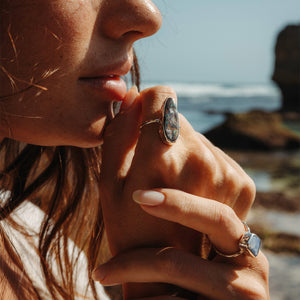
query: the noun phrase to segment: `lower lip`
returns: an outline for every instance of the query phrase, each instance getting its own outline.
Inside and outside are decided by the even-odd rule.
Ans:
[[[127,92],[127,87],[125,81],[119,76],[105,76],[103,77],[92,77],[80,78],[79,81],[82,84],[92,91],[92,92],[102,96],[103,97],[108,100],[112,100],[121,101],[123,100]]]

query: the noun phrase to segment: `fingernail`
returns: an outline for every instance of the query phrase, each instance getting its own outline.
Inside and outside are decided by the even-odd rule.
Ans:
[[[104,266],[102,266],[104,265],[100,266],[93,270],[92,275],[92,279],[95,281],[101,281],[99,282],[103,281],[106,275],[106,271]]]
[[[134,102],[134,101],[138,94],[138,90],[136,86],[137,85],[135,85],[131,87],[122,103],[121,108],[123,111],[127,110],[131,107]]]
[[[154,206],[159,205],[163,203],[165,199],[165,195],[162,193],[155,191],[148,191],[138,190],[134,192],[132,196],[134,201],[138,203],[139,204],[151,206]]]

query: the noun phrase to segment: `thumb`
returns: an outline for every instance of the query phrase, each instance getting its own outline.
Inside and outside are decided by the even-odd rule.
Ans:
[[[102,150],[102,158],[101,177],[106,183],[113,182],[118,178],[126,176],[126,175],[131,164],[133,153],[138,136],[141,111],[141,105],[137,98],[139,94],[135,85],[128,92],[122,105],[121,110],[106,128],[104,135]]]

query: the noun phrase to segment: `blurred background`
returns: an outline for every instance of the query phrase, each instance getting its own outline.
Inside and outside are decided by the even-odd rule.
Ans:
[[[270,262],[270,279],[271,299],[300,299],[300,0],[254,0],[250,1],[232,0],[187,0],[158,0],[154,1],[161,11],[164,21],[159,33],[150,38],[138,42],[136,49],[141,67],[142,87],[164,84],[174,87],[179,99],[179,109],[199,132],[206,136],[241,164],[257,185],[257,198],[248,219],[249,226],[263,238],[263,246]]]

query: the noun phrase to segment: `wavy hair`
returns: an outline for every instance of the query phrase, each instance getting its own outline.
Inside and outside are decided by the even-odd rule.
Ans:
[[[15,221],[11,215],[24,201],[28,200],[42,208],[45,214],[39,234],[37,253],[39,257],[45,279],[46,286],[53,299],[74,299],[76,292],[74,270],[80,254],[85,252],[88,262],[88,274],[89,280],[87,288],[91,288],[94,298],[98,299],[95,284],[90,275],[96,263],[102,240],[104,229],[98,184],[101,164],[101,146],[85,149],[69,146],[48,147],[25,144],[6,137],[0,144],[0,246],[4,249],[8,260],[13,264],[11,268],[29,280],[32,286],[30,292],[20,288],[19,297],[23,298],[30,293],[33,298],[42,299],[41,293],[30,280],[24,269],[21,256],[16,251],[5,229],[4,222],[28,237],[28,231]],[[134,52],[134,62],[131,72],[131,81],[139,87],[140,77],[138,62]],[[71,239],[79,249],[78,253],[70,253],[68,246]],[[1,269],[6,260],[0,257]],[[54,272],[53,260],[59,275]],[[5,191],[6,197],[1,196]]]

